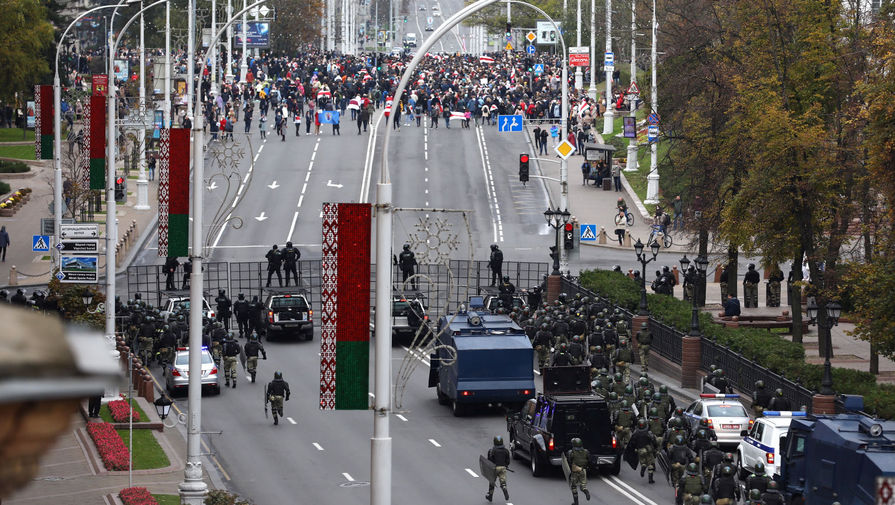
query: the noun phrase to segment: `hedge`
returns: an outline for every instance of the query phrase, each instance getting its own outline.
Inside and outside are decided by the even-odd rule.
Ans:
[[[11,192],[11,188],[9,184],[5,182],[1,181],[0,182],[0,195],[4,195],[9,193]]]
[[[813,391],[819,391],[823,366],[806,364],[803,345],[785,339],[777,334],[754,328],[728,328],[714,322],[711,313],[699,312],[700,327],[704,336]],[[867,372],[833,367],[833,384],[837,392],[864,395],[865,410],[890,419],[895,417],[895,386],[887,384],[877,384],[875,376]],[[638,282],[619,272],[602,270],[583,271],[580,277],[582,286],[611,300],[614,304],[635,312],[640,303],[640,286]],[[685,333],[689,331],[692,312],[691,303],[668,296],[647,293],[648,304],[651,317]]]
[[[10,161],[0,160],[0,173],[22,173],[30,171],[30,167],[26,164],[22,162],[18,161]]]

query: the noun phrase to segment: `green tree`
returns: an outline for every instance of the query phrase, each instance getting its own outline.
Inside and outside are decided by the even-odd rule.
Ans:
[[[16,92],[24,92],[28,96],[32,95],[34,85],[43,81],[50,72],[49,64],[45,58],[45,51],[53,42],[54,30],[47,18],[46,8],[37,0],[0,0],[0,10],[3,14],[0,18],[0,70],[0,99],[11,100]]]

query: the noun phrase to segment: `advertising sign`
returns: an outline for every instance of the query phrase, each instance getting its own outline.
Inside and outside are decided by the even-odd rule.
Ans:
[[[26,128],[35,128],[35,101],[26,101]]]
[[[590,62],[589,60],[590,56],[589,51],[589,47],[585,46],[579,47],[569,47],[569,66],[582,66],[584,67],[589,66]]]
[[[636,138],[636,118],[633,116],[623,116],[623,128],[624,132],[623,137],[626,138]]]
[[[129,64],[127,60],[114,60],[114,72],[116,80],[124,81],[128,80],[129,76]]]
[[[246,24],[246,43],[247,47],[253,47],[262,48],[269,47],[270,23],[263,21],[248,21]],[[234,45],[242,46],[242,36],[243,30],[241,21],[234,24]]]

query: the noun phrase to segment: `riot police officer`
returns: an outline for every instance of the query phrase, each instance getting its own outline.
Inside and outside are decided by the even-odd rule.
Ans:
[[[511,460],[511,456],[508,450],[504,447],[503,438],[500,436],[495,436],[493,440],[493,447],[490,448],[487,454],[487,459],[495,465],[495,474],[506,500],[509,500],[506,479],[507,469]],[[485,497],[490,503],[492,500],[495,484],[493,480],[489,482],[489,488]]]
[[[767,408],[768,410],[779,411],[791,411],[792,409],[790,400],[784,397],[782,389],[779,388],[775,390],[774,397],[770,401]]]
[[[759,461],[754,464],[754,472],[747,478],[745,483],[746,489],[750,491],[754,490],[758,490],[759,494],[766,492],[769,483],[771,479],[765,472],[765,468],[763,463]]]
[[[282,257],[285,273],[287,287],[289,286],[290,274],[291,273],[294,280],[295,286],[299,286],[299,280],[297,272],[297,263],[301,256],[300,251],[294,247],[291,241],[287,241],[286,246],[282,252]]]
[[[656,453],[659,446],[658,441],[653,433],[648,429],[645,419],[640,419],[635,430],[631,436],[628,444],[637,454],[640,466],[640,476],[643,477],[648,471],[648,481],[650,484],[654,483],[654,465]]]
[[[649,353],[653,337],[648,328],[648,323],[643,322],[639,331],[636,335],[638,346],[638,350],[641,362],[641,369],[644,371],[648,371],[648,367]]]
[[[163,267],[164,272],[166,276],[166,290],[172,291],[176,289],[174,279],[174,275],[179,264],[177,258],[172,256],[168,256],[165,263]]]
[[[187,258],[187,260],[182,264],[182,268],[183,274],[182,281],[181,290],[188,290],[190,283],[190,278],[192,271],[192,264],[191,259]]]
[[[280,288],[283,287],[281,270],[282,260],[282,254],[279,250],[277,244],[273,244],[272,248],[266,253],[266,258],[268,262],[268,275],[266,285],[266,287],[270,287],[270,284],[273,274],[276,274]]]
[[[746,308],[754,308],[758,306],[758,289],[757,287],[760,282],[760,275],[755,269],[755,264],[748,264],[748,270],[744,277],[743,285],[744,289],[744,302]]]
[[[759,380],[755,382],[755,390],[752,395],[753,399],[752,408],[756,414],[757,417],[761,417],[763,413],[768,407],[772,398],[771,394],[767,391],[763,380]]]
[[[418,290],[418,281],[416,278],[412,278],[416,272],[417,263],[414,252],[410,248],[410,244],[404,244],[403,249],[398,258],[398,263],[402,273],[402,282],[406,284],[408,278],[411,278],[411,289],[415,291]]]
[[[244,347],[244,351],[247,358],[246,361],[246,370],[250,373],[252,383],[256,383],[256,374],[259,351],[262,355],[265,361],[267,358],[266,352],[257,334],[253,333],[248,336],[248,341]]]
[[[231,338],[229,338],[224,341],[223,348],[223,354],[226,385],[230,386],[232,380],[232,388],[236,388],[237,378],[237,362],[242,351],[241,347],[237,341]]]
[[[503,253],[496,244],[491,244],[491,251],[488,266],[492,273],[491,282],[490,286],[495,286],[498,280],[503,277],[502,271],[503,257]]]
[[[256,294],[249,305],[248,332],[250,333],[258,331],[261,321],[261,316],[264,310],[264,305],[259,300]]]
[[[233,311],[237,321],[237,322],[240,337],[249,335],[249,327],[250,305],[243,293],[239,293],[237,301],[233,303]]]
[[[577,437],[571,440],[572,447],[565,455],[570,469],[569,482],[573,498],[573,505],[578,505],[578,492],[579,488],[584,494],[587,500],[590,500],[590,494],[587,488],[587,479],[586,475],[590,454],[588,450],[584,447],[581,439]]]
[[[511,310],[513,307],[513,296],[516,290],[515,286],[510,281],[509,276],[504,276],[499,287],[499,297],[502,307],[506,310]]]
[[[274,425],[278,425],[278,417],[284,417],[283,410],[284,402],[289,400],[290,396],[290,391],[288,383],[283,380],[282,372],[276,371],[274,375],[274,379],[268,383],[265,389],[265,407],[268,402],[271,404],[271,409],[274,421]]]
[[[720,476],[715,479],[711,484],[711,488],[715,501],[715,505],[733,505],[739,502],[741,494],[740,488],[735,479],[733,467],[728,464],[722,467]]]
[[[231,310],[232,306],[231,300],[225,295],[225,290],[219,289],[218,295],[215,299],[216,305],[216,320],[222,323],[225,330],[229,331],[230,327]]]
[[[694,463],[689,463],[686,468],[686,474],[679,480],[677,485],[678,489],[677,498],[678,504],[689,505],[699,505],[700,497],[705,492],[705,487],[701,477],[698,473],[698,466]]]

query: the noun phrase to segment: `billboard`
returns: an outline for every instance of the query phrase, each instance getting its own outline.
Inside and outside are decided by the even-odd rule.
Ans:
[[[265,21],[248,21],[246,24],[246,47],[253,47],[262,48],[269,47],[270,23]],[[243,30],[241,21],[234,24],[233,34],[234,32],[234,45],[242,46],[242,34]]]
[[[116,79],[122,81],[127,81],[129,78],[129,64],[127,60],[114,60],[114,74]]]

